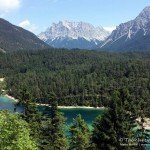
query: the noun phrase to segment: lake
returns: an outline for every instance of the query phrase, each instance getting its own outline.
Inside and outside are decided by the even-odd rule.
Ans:
[[[102,115],[102,114],[104,111],[104,109],[87,108],[62,108],[58,110],[63,113],[65,117],[66,119],[67,117],[67,125],[70,125],[72,123],[73,119],[74,118],[79,114],[81,114],[83,118],[87,123],[90,128],[91,128],[92,124],[92,123],[94,120],[98,115]],[[13,112],[14,110],[15,105],[15,101],[12,100],[6,97],[1,96],[0,99],[0,110],[8,110]],[[19,106],[18,106],[16,111],[18,112],[22,112],[23,110],[23,108]],[[43,111],[44,111],[45,107],[46,106],[39,106],[41,107],[40,110]]]

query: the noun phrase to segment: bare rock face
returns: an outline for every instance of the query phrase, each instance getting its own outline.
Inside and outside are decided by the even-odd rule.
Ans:
[[[105,30],[101,27],[95,27],[92,25],[87,23],[81,22],[62,21],[58,22],[60,23],[53,23],[51,27],[46,30],[46,31],[41,33],[38,37],[50,45],[54,47],[61,48],[70,48],[68,49],[75,48],[80,48],[91,49],[91,48],[96,46],[100,43],[107,38],[110,33]]]
[[[135,19],[125,23],[120,24],[103,43],[104,44],[100,45],[100,48],[106,50],[120,51],[133,50],[150,50],[150,7],[146,7]]]

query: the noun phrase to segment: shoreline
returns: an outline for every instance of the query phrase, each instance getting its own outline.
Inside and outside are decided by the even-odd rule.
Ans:
[[[146,130],[150,130],[150,118],[145,118],[144,127]]]
[[[59,109],[79,109],[77,108],[82,109],[105,109],[105,107],[98,107],[84,106],[58,106]],[[14,101],[14,102],[18,102],[20,101],[11,96],[7,94],[4,95],[4,96]],[[47,106],[48,108],[49,104],[42,104],[36,103],[37,106]]]
[[[4,82],[4,78],[0,78],[0,82]]]
[[[58,106],[58,108],[63,109],[79,109],[77,108],[82,109],[106,109],[103,107],[98,107],[84,106]]]
[[[6,97],[14,101],[14,102],[18,102],[18,100],[11,96],[7,94],[5,94],[4,97]]]
[[[146,118],[145,116],[143,126],[145,130],[149,130],[150,132],[150,118]],[[138,124],[141,124],[141,118],[137,118],[136,120]]]
[[[105,107],[97,107],[83,106],[58,106],[59,109],[96,109],[94,110],[99,109],[105,109]],[[144,129],[146,130],[150,130],[150,118],[144,118],[145,121],[143,125],[144,125]],[[5,94],[4,97],[6,97],[15,102],[19,102],[20,101],[11,96],[7,94]],[[47,106],[48,108],[49,104],[42,104],[36,103],[37,106]],[[140,122],[140,118],[137,118],[136,121],[139,122]]]
[[[98,107],[84,106],[58,106],[59,109],[77,109],[75,108],[84,109],[105,109],[105,107]],[[37,103],[37,106],[47,106],[48,108],[49,104],[41,104]]]

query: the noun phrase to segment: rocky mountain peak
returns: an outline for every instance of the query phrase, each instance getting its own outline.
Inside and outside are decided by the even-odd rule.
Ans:
[[[147,39],[144,41],[148,40],[148,36],[150,35],[150,6],[146,7],[145,7],[138,16],[134,19],[125,23],[120,24],[111,34],[105,41],[101,46],[101,48],[106,49],[114,49],[118,50],[123,49],[133,49],[133,47],[136,47],[136,49],[141,49],[141,47],[144,47],[142,43],[142,39]],[[139,43],[137,43],[141,46],[138,48],[136,46],[135,41],[137,42],[139,39]],[[144,48],[147,49],[148,46],[147,46]],[[148,43],[150,42],[146,42]],[[145,44],[147,45],[149,44]]]
[[[142,17],[145,18],[150,19],[150,6],[146,6],[148,7],[145,7],[141,13],[140,13],[138,17]]]
[[[53,23],[51,27],[49,27],[46,31],[41,33],[39,36],[39,38],[45,41],[49,40],[50,39],[63,38],[65,37],[73,39],[83,38],[87,40],[92,40],[94,39],[102,41],[102,40],[106,39],[107,36],[108,38],[109,32],[105,30],[100,26],[101,27],[95,27],[92,25],[88,23],[82,22],[76,22],[64,20],[65,21],[60,21],[57,23]]]
[[[77,22],[65,20],[61,21],[57,22],[59,23],[53,23],[46,31],[41,33],[38,37],[50,45],[54,47],[61,48],[69,48],[69,49],[73,48],[88,49],[92,49],[104,40],[110,35],[110,33],[100,26],[98,27],[96,27],[91,24],[84,22]]]

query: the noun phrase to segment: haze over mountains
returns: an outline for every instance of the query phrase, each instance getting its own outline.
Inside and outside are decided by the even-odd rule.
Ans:
[[[129,21],[125,23],[120,24],[104,42],[100,47],[101,49],[105,50],[118,51],[137,50],[142,50],[142,51],[146,50],[150,50],[150,7],[146,7],[134,20]]]
[[[59,48],[66,48],[73,49],[71,48],[89,49],[96,48],[97,46],[98,45],[107,38],[110,33],[100,26],[101,27],[95,27],[92,25],[88,23],[82,22],[61,21],[58,23],[53,23],[51,27],[46,30],[46,31],[41,33],[38,37],[42,40],[44,41],[51,46]]]
[[[29,50],[44,49],[49,47],[48,45],[39,39],[38,40],[37,36],[30,32],[24,29],[17,26],[13,25],[7,21],[3,19],[0,19],[0,51],[6,52],[7,51],[25,50]]]

